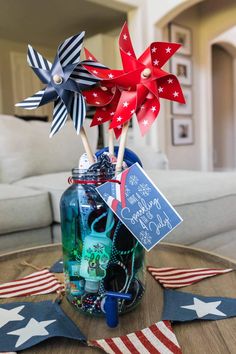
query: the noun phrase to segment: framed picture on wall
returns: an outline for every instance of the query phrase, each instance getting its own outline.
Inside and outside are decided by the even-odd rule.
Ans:
[[[177,76],[178,79],[181,84],[186,85],[191,85],[192,83],[192,63],[191,58],[178,55],[175,55],[171,60],[171,65],[172,73]]]
[[[183,94],[185,98],[186,103],[184,104],[172,101],[171,104],[171,110],[173,115],[192,115],[193,111],[192,104],[192,92],[191,88],[186,87],[182,87]]]
[[[184,118],[172,118],[172,144],[175,145],[188,145],[193,144],[193,123],[192,119],[188,117]]]
[[[192,53],[191,33],[191,30],[188,28],[175,24],[171,23],[173,24],[170,24],[170,41],[178,43],[182,45],[178,51],[179,54],[187,55],[191,55]]]

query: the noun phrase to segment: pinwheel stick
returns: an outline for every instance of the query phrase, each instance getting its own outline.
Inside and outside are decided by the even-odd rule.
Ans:
[[[126,122],[123,126],[121,135],[117,159],[115,174],[116,176],[122,171],[122,167],[124,156],[125,149],[127,137],[128,130],[129,126],[129,122]],[[110,225],[113,219],[113,213],[111,209],[109,209],[107,219],[106,225],[106,229],[109,228]]]
[[[122,171],[122,167],[124,156],[125,149],[127,137],[128,130],[129,126],[129,122],[127,121],[123,126],[121,135],[120,140],[119,148],[118,153],[116,166],[115,175],[116,176]],[[113,213],[111,209],[109,209],[108,212],[106,224],[106,230],[109,228],[112,222],[113,218]]]
[[[87,153],[87,156],[90,164],[92,165],[94,163],[94,159],[91,147],[85,130],[84,127],[81,127],[80,132],[81,139],[86,153]]]
[[[119,147],[117,159],[116,168],[116,176],[120,171],[121,173],[122,167],[126,143],[128,130],[129,126],[129,121],[127,121],[123,126],[121,135]]]
[[[114,135],[113,130],[110,129],[108,133],[108,142],[109,150],[109,154],[113,156],[114,154]]]

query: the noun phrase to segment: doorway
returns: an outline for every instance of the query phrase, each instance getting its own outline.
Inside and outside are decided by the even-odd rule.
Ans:
[[[222,46],[218,44],[214,44],[212,47],[212,77],[213,99],[213,166],[214,170],[218,171],[233,170],[235,167],[235,139],[234,106],[234,59],[230,53]]]

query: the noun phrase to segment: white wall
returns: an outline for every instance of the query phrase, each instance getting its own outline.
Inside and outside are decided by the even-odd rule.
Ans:
[[[173,169],[190,169],[197,170],[201,169],[201,164],[199,150],[200,152],[199,125],[200,106],[196,101],[196,99],[199,95],[199,72],[200,68],[198,55],[199,51],[199,39],[198,35],[199,27],[199,20],[198,11],[195,9],[190,9],[185,13],[172,21],[175,22],[186,27],[191,28],[192,34],[192,63],[193,67],[192,74],[192,86],[193,108],[193,113],[192,117],[193,121],[194,139],[193,145],[176,146],[172,145],[171,118],[175,117],[171,113],[171,106],[168,102],[167,107],[165,120],[166,124],[165,139],[166,146],[163,148],[166,153],[169,160],[169,167]],[[180,118],[186,116],[175,116]],[[166,39],[168,40],[167,34]]]
[[[14,97],[13,92],[13,83],[12,76],[13,74],[11,66],[11,52],[21,53],[25,53],[25,62],[28,67],[27,60],[27,47],[28,43],[22,43],[10,41],[4,39],[0,39],[0,71],[1,75],[0,88],[2,99],[2,104],[0,108],[0,113],[7,114],[14,114],[14,105],[15,103],[13,97]],[[48,58],[54,57],[55,51],[44,47],[38,46],[32,43],[35,49],[39,51],[42,55]],[[35,75],[30,67],[27,69],[31,72],[30,75]],[[26,114],[27,112],[26,110],[22,110],[22,114]],[[27,95],[33,94],[35,92],[28,92]]]

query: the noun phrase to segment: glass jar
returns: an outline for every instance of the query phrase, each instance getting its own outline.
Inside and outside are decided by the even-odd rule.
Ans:
[[[144,292],[144,281],[145,277],[144,260],[145,253],[143,248],[132,234],[118,219],[112,212],[97,192],[95,187],[114,176],[114,168],[101,172],[101,170],[85,171],[77,169],[72,170],[71,186],[63,193],[60,204],[62,239],[65,277],[66,281],[66,295],[69,301],[77,308],[83,312],[93,315],[98,315],[103,314],[101,308],[101,302],[107,290],[132,294],[132,300],[119,300],[119,313],[124,313],[134,308],[140,301]],[[108,217],[108,213],[110,213],[110,225],[106,225]]]

